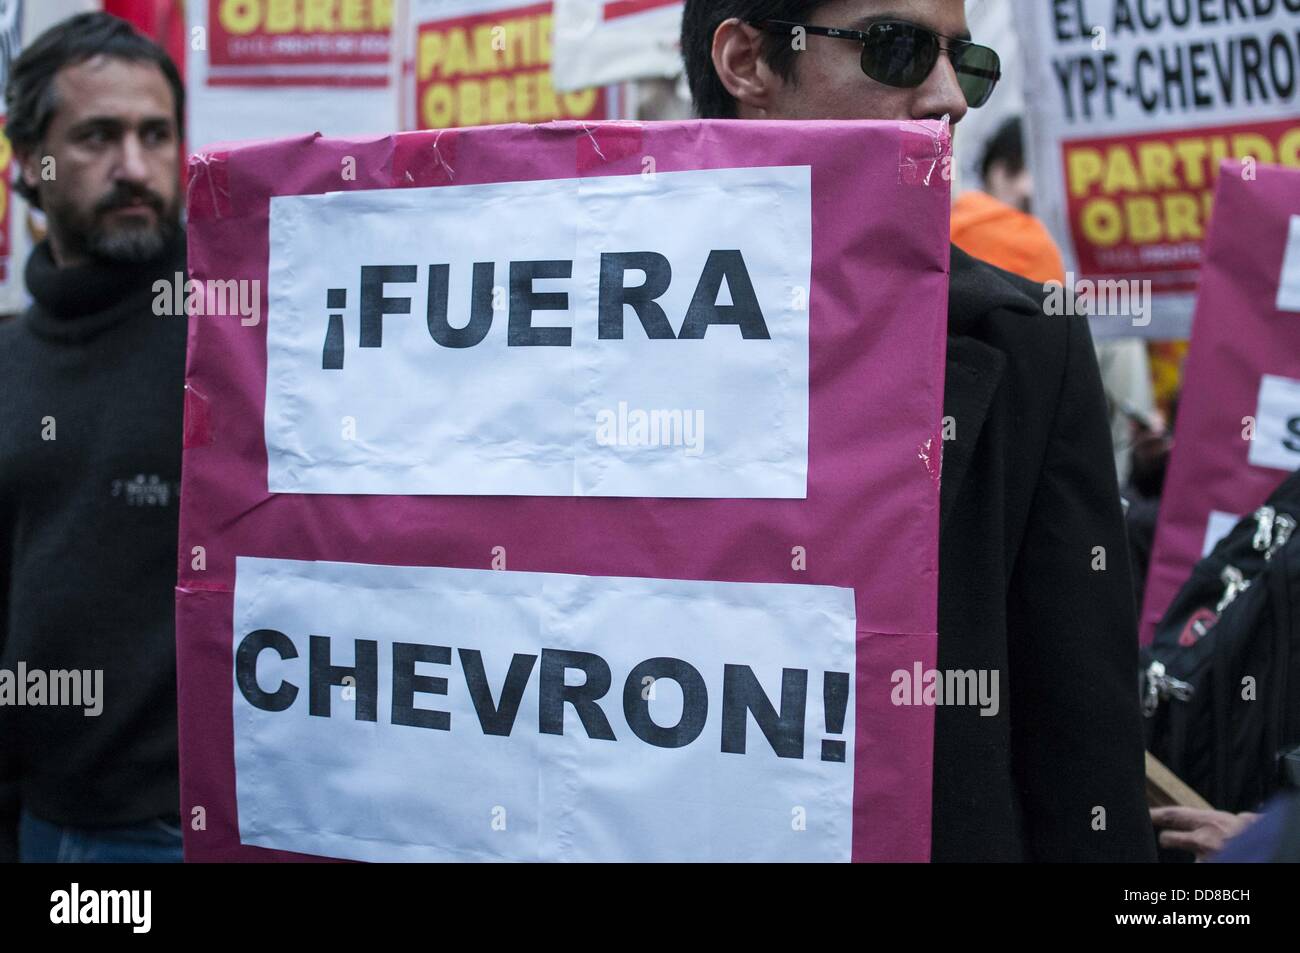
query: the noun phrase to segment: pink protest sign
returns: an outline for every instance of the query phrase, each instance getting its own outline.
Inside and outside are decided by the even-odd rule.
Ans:
[[[1165,485],[1142,616],[1142,645],[1151,642],[1155,625],[1197,562],[1242,517],[1256,510],[1279,483],[1300,465],[1300,170],[1228,161],[1221,166],[1176,429],[1176,441]]]
[[[694,122],[490,127],[355,140],[307,138],[218,150],[192,161],[189,198],[191,318],[177,615],[183,808],[188,859],[694,859],[925,860],[929,857],[933,710],[893,704],[894,673],[935,666],[939,443],[946,320],[949,138],[940,124]]]

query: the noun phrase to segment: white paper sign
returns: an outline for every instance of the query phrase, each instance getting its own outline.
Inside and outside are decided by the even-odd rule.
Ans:
[[[1255,438],[1250,443],[1248,458],[1251,465],[1292,471],[1300,467],[1300,380],[1265,374],[1261,380],[1256,417]]]
[[[851,847],[854,732],[855,613],[852,590],[825,586],[677,581],[480,570],[376,566],[239,557],[237,561],[233,640],[235,652],[234,743],[240,836],[247,845],[359,860],[700,860],[849,860]]]
[[[1276,307],[1279,311],[1292,312],[1300,312],[1300,215],[1294,215],[1290,217],[1288,235],[1280,276]]]
[[[808,293],[811,277],[811,187],[808,167],[732,169],[271,198],[266,433],[269,490],[294,493],[790,498],[806,496],[808,437]]]
[[[1240,515],[1216,510],[1212,510],[1208,518],[1201,553],[1202,558],[1210,554],[1218,543],[1227,536],[1240,519]]]

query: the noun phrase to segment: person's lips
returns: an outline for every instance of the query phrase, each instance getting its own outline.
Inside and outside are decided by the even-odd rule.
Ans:
[[[107,210],[107,214],[112,215],[142,218],[147,217],[157,217],[157,211],[154,204],[143,198],[137,198],[117,205]]]
[[[99,216],[106,217],[149,219],[157,220],[162,218],[163,203],[157,195],[147,190],[133,190],[117,189],[107,196],[99,204]]]

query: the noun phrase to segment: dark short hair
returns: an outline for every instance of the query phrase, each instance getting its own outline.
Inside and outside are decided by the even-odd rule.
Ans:
[[[696,113],[701,118],[737,118],[737,104],[719,78],[712,62],[712,41],[719,25],[732,17],[755,23],[770,19],[800,22],[806,20],[826,0],[686,0],[682,23],[681,46],[688,80]],[[796,53],[790,36],[774,33],[765,35],[762,48],[763,59],[775,73],[785,79],[793,77]]]
[[[1011,175],[1018,175],[1025,167],[1022,122],[1020,116],[1012,116],[1001,124],[987,142],[981,162],[981,177],[987,185],[990,168],[996,163],[1003,163]]]
[[[178,136],[183,134],[184,104],[184,87],[176,66],[163,49],[123,19],[101,12],[76,15],[60,22],[37,37],[12,64],[5,92],[7,115],[4,131],[16,151],[29,153],[38,148],[58,107],[53,79],[62,68],[79,64],[99,55],[135,62],[152,63],[160,69],[173,92]],[[39,198],[18,174],[13,189],[39,208]]]

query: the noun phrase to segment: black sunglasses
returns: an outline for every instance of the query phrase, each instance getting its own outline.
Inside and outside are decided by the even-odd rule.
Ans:
[[[914,88],[922,84],[935,66],[941,53],[949,56],[968,106],[975,109],[987,102],[1001,76],[999,57],[993,49],[962,39],[944,36],[919,25],[903,21],[882,21],[871,25],[864,31],[812,26],[788,21],[768,20],[756,25],[767,32],[793,34],[799,29],[809,34],[850,40],[863,43],[861,68],[869,78],[886,85],[899,88]],[[948,40],[947,49],[941,45],[940,40]]]

